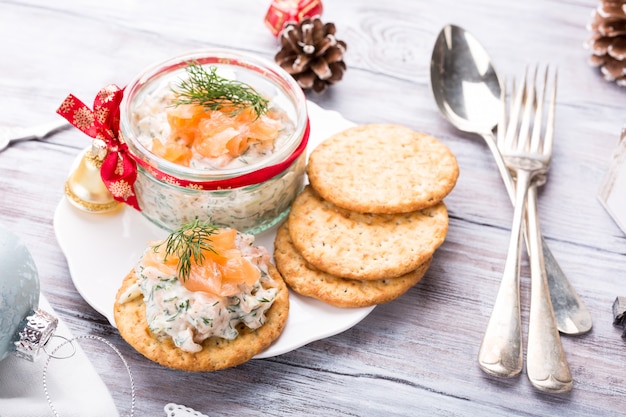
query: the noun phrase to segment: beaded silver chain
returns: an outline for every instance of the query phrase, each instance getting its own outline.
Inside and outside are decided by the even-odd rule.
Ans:
[[[135,400],[136,402],[134,381],[130,367],[120,351],[111,343],[102,337],[90,335],[83,335],[79,336],[76,336],[71,339],[65,339],[65,341],[57,346],[51,353],[47,353],[48,355],[46,362],[43,369],[43,387],[46,399],[55,417],[60,417],[56,410],[49,394],[46,379],[48,367],[51,359],[67,359],[74,355],[76,347],[71,343],[79,339],[89,339],[99,341],[105,344],[113,350],[122,361],[126,369],[130,379],[131,395],[131,404],[130,417],[134,417]],[[59,356],[55,356],[56,352],[68,343],[71,344],[74,349],[72,353],[68,355],[60,357]]]

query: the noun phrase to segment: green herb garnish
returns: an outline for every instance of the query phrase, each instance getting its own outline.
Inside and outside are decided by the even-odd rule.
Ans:
[[[177,89],[172,90],[178,97],[175,105],[188,104],[200,105],[211,110],[218,110],[233,107],[226,113],[234,114],[247,107],[252,107],[258,118],[268,111],[268,101],[247,84],[236,80],[232,80],[218,76],[216,66],[211,66],[208,72],[203,66],[196,62],[189,62],[186,68],[188,79],[181,81]]]
[[[196,218],[193,222],[184,225],[170,234],[166,240],[154,247],[155,252],[161,246],[165,244],[165,251],[164,261],[169,256],[177,256],[179,260],[177,265],[179,277],[184,281],[188,278],[193,260],[198,265],[202,264],[205,258],[203,251],[206,250],[216,253],[211,244],[211,236],[216,233],[218,228],[208,222],[203,222]]]

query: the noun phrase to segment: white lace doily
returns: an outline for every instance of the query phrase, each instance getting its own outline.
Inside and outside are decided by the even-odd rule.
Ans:
[[[166,417],[210,417],[198,412],[188,407],[173,403],[169,403],[163,408],[166,413]]]

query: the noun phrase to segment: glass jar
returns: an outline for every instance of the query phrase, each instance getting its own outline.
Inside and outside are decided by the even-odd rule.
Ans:
[[[211,50],[180,56],[161,63],[147,70],[127,85],[120,109],[120,132],[138,166],[135,188],[139,205],[144,216],[169,232],[196,218],[209,221],[218,226],[235,228],[240,231],[254,234],[262,232],[282,220],[288,212],[293,199],[303,187],[308,135],[308,120],[305,95],[293,78],[274,63],[243,53],[225,50]],[[169,161],[154,154],[146,140],[157,134],[168,135],[166,111],[173,106],[163,102],[163,95],[171,94],[174,85],[187,77],[186,69],[191,63],[215,69],[220,76],[247,84],[269,100],[269,108],[278,108],[286,113],[288,125],[274,145],[273,152],[250,161],[243,159],[238,163],[219,168],[207,166],[184,166]]]

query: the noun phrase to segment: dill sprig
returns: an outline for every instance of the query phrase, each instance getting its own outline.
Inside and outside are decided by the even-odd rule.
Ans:
[[[165,252],[164,261],[169,256],[175,256],[179,259],[177,267],[179,276],[183,281],[188,279],[193,260],[198,265],[202,264],[205,258],[203,251],[206,250],[216,253],[214,249],[211,245],[211,236],[216,233],[217,227],[207,222],[203,222],[196,218],[193,222],[184,225],[170,234],[166,240],[154,247],[155,252],[161,246],[165,243]]]
[[[181,81],[177,89],[173,90],[177,97],[176,105],[187,104],[196,104],[211,110],[219,110],[223,108],[230,108],[227,114],[234,114],[247,107],[252,107],[258,118],[268,111],[268,100],[255,91],[251,86],[242,82],[221,77],[217,73],[217,67],[211,66],[207,72],[206,68],[193,60],[185,69],[189,78]]]

